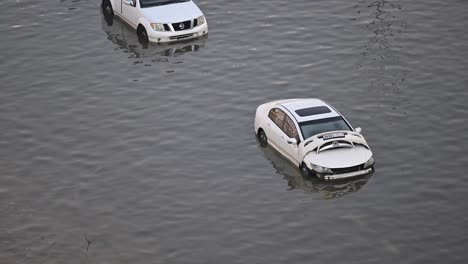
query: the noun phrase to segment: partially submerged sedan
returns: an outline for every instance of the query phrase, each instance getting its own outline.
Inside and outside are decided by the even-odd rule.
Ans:
[[[344,117],[335,109],[324,101],[317,99],[290,99],[270,102],[260,105],[257,109],[255,119],[255,131],[262,147],[269,144],[293,163],[299,167],[304,174],[314,174],[318,177],[329,180],[347,178],[367,174],[373,171],[374,162],[373,155],[359,128],[354,129]]]

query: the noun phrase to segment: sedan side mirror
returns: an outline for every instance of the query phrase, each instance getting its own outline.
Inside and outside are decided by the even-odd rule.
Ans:
[[[362,130],[362,128],[358,127],[356,129],[355,127],[355,132],[359,134],[361,134]]]
[[[297,139],[295,138],[288,138],[287,141],[288,144],[291,144],[296,145],[297,143]]]

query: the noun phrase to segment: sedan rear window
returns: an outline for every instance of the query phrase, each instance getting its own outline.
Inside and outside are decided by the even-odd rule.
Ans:
[[[351,131],[350,126],[346,123],[342,117],[338,116],[338,117],[327,118],[323,119],[315,120],[299,123],[300,128],[303,135],[304,140],[318,134],[326,132],[340,130],[344,130]]]
[[[283,111],[277,108],[273,108],[269,113],[269,118],[281,129],[283,129],[283,126],[284,118],[286,115]]]

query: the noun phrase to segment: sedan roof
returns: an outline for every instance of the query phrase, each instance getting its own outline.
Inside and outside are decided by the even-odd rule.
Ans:
[[[299,123],[302,122],[340,116],[336,110],[326,103],[319,99],[312,98],[310,99],[297,99],[287,100],[279,103],[291,113]]]

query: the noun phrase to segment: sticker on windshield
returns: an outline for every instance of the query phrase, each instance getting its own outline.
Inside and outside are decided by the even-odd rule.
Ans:
[[[339,132],[341,133],[334,133],[323,135],[323,139],[325,140],[335,138],[340,138],[345,137],[345,133]]]

